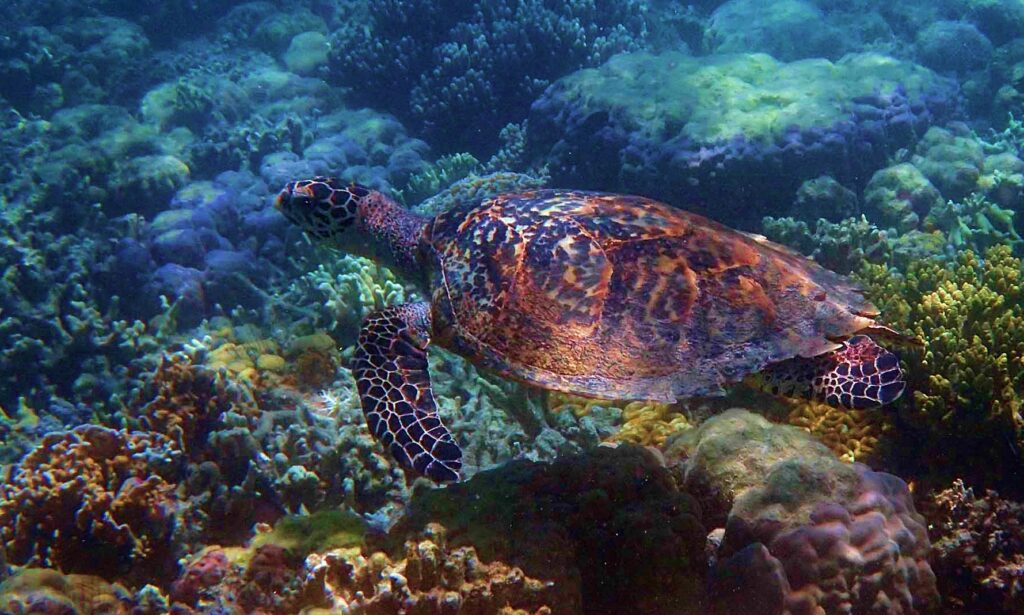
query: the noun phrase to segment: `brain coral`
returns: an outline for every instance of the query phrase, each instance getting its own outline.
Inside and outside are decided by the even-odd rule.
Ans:
[[[181,471],[181,453],[172,440],[152,433],[119,431],[88,424],[68,432],[55,432],[45,437],[37,448],[11,469],[10,475],[0,486],[0,533],[8,561],[19,565],[48,566],[67,572],[119,575],[126,579],[148,582],[174,573],[174,533],[177,502],[171,483]]]
[[[931,122],[952,112],[956,92],[951,83],[922,67],[873,53],[851,54],[834,63],[822,59],[783,63],[763,54],[724,54],[694,58],[675,51],[659,54],[633,53],[617,55],[597,69],[585,69],[556,81],[532,106],[528,128],[529,149],[549,163],[553,184],[576,185],[640,193],[688,206],[695,200],[719,218],[741,223],[760,219],[751,203],[786,202],[803,181],[826,173],[842,183],[857,183],[898,147],[904,147]]]
[[[915,512],[907,485],[897,477],[839,461],[828,449],[798,428],[771,424],[764,418],[736,408],[713,418],[669,444],[669,453],[684,450],[689,457],[684,466],[686,486],[698,495],[711,523],[722,520],[722,511],[728,511],[712,574],[711,600],[717,612],[802,615],[908,614],[929,608],[937,602],[935,578],[928,564],[930,547],[923,518]]]

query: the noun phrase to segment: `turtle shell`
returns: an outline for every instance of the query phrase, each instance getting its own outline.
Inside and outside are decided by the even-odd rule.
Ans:
[[[798,356],[813,356],[837,348],[837,341],[873,324],[877,311],[848,280],[779,245],[647,198],[588,192],[545,190],[503,195],[458,207],[435,218],[425,230],[426,253],[434,262],[432,293],[435,341],[501,374],[547,388],[606,399],[640,399],[668,401],[687,396],[720,394],[727,383],[737,381],[771,363]]]

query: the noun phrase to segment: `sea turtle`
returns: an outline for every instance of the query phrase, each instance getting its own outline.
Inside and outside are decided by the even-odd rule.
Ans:
[[[886,404],[900,396],[906,386],[897,358],[866,334],[897,335],[874,321],[877,311],[848,280],[781,246],[645,197],[570,190],[541,189],[500,195],[459,205],[430,219],[406,210],[381,192],[333,178],[319,177],[287,184],[276,199],[276,208],[313,238],[334,241],[343,249],[375,259],[417,280],[429,301],[392,306],[368,315],[361,329],[352,367],[368,427],[402,466],[440,482],[458,480],[462,452],[438,415],[428,375],[427,348],[433,342],[502,375],[540,387],[601,399],[674,401],[681,397],[723,394],[723,386],[757,373],[762,387],[775,394],[816,398],[838,407],[861,408]]]

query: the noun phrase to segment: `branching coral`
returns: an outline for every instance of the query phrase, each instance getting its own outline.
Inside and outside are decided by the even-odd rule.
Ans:
[[[63,571],[102,574],[147,582],[173,574],[173,556],[178,546],[173,539],[178,502],[171,483],[180,478],[183,469],[181,452],[172,440],[155,433],[116,431],[91,424],[45,437],[38,447],[11,470],[11,476],[0,485],[0,532],[9,561],[18,564],[55,567]]]
[[[931,523],[935,537],[935,566],[949,610],[963,609],[967,612],[1004,613],[1018,613],[1024,605],[1024,504],[1003,499],[995,491],[987,491],[982,497],[977,495],[958,478],[950,487],[929,497],[924,511]]]
[[[298,305],[318,306],[316,322],[312,323],[315,328],[326,329],[338,339],[354,342],[363,320],[369,313],[387,306],[412,300],[414,292],[403,284],[393,272],[365,258],[351,255],[343,255],[325,249],[320,251],[321,264],[295,282],[287,292],[286,299]]]
[[[616,52],[639,48],[646,38],[645,9],[642,3],[590,0],[556,3],[529,0],[511,4],[489,0],[470,2],[425,2],[421,0],[389,0],[370,4],[368,19],[347,25],[333,33],[330,74],[340,85],[353,86],[352,97],[365,104],[382,105],[401,117],[416,119],[447,149],[488,152],[499,129],[508,122],[521,120],[532,101],[553,78],[579,67],[599,63]],[[452,117],[461,118],[456,127],[448,119]]]
[[[557,601],[557,588],[541,579],[532,578],[519,569],[499,561],[483,562],[472,547],[449,547],[446,542],[446,532],[440,525],[431,524],[422,535],[405,543],[403,557],[393,560],[384,553],[378,552],[366,556],[347,550],[337,550],[308,556],[305,565],[310,584],[319,588],[331,608],[353,613],[378,613],[383,614],[412,612],[430,615],[448,613],[506,613],[510,615],[547,615],[557,612],[573,612]]]
[[[895,274],[878,265],[866,265],[859,274],[887,321],[924,341],[924,351],[911,357],[909,373],[912,396],[908,417],[937,441],[955,440],[975,443],[964,450],[974,450],[984,458],[1005,456],[1013,460],[1024,443],[1024,417],[1021,410],[1024,397],[1024,286],[1021,259],[1014,257],[1008,245],[996,245],[980,256],[970,251],[962,252],[954,263],[923,261],[911,264],[904,275]],[[983,475],[986,469],[979,465],[973,469]]]

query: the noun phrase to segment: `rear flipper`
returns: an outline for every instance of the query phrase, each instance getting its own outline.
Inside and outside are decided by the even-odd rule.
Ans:
[[[430,306],[424,302],[390,307],[369,315],[363,325],[354,357],[353,368],[362,407],[369,429],[400,465],[438,482],[458,480],[462,453],[449,431],[441,422],[432,393],[428,370],[426,349],[429,342],[430,322]]]
[[[906,382],[897,357],[863,334],[848,339],[841,348],[819,356],[807,358],[798,357],[768,366],[759,376],[757,384],[763,390],[781,396],[815,399],[836,407],[859,409],[881,406],[892,402],[899,398],[905,389]]]

